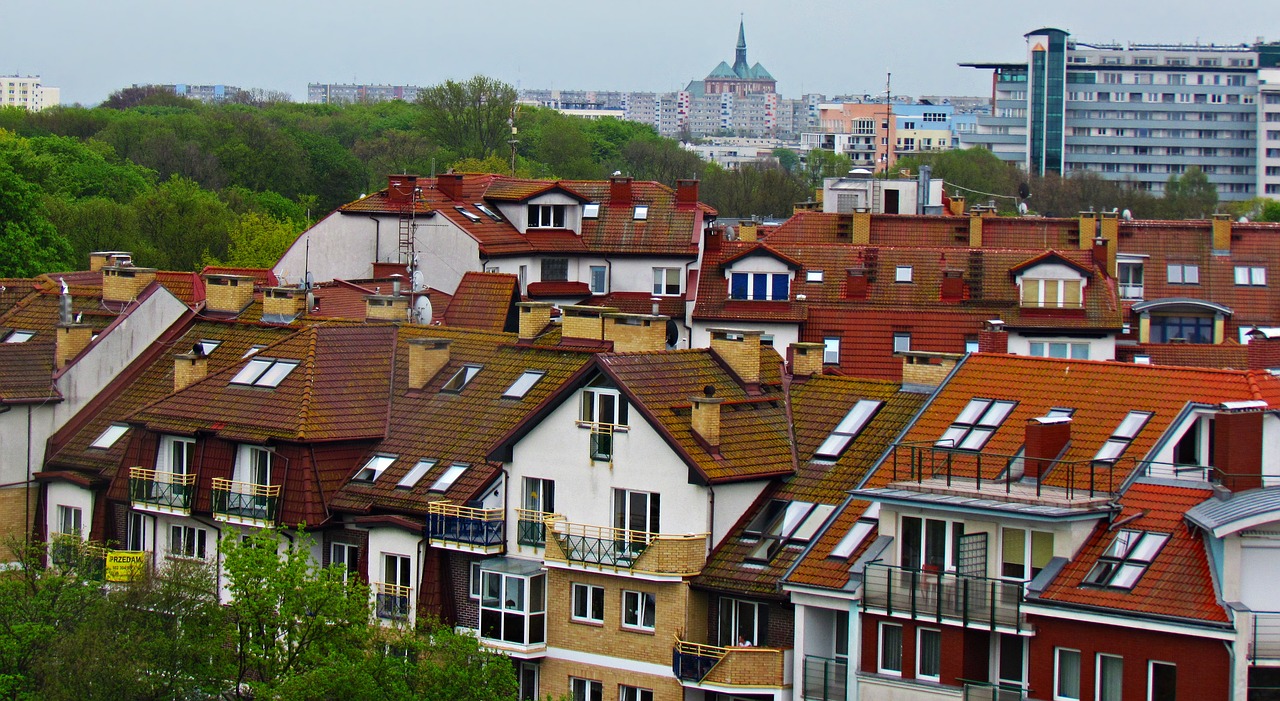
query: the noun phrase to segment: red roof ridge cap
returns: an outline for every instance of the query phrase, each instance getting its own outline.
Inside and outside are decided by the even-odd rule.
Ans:
[[[303,361],[306,365],[304,372],[304,382],[300,401],[299,420],[299,429],[298,434],[299,438],[306,438],[306,429],[308,425],[313,395],[315,360],[319,325],[309,328],[309,336],[306,353]]]

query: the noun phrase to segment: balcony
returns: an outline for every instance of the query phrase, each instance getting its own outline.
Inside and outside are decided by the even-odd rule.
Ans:
[[[962,701],[1024,701],[1028,698],[1026,691],[1018,687],[984,682],[965,682],[963,689]]]
[[[378,618],[386,620],[399,621],[407,621],[412,610],[412,587],[382,582],[375,582],[373,586],[375,597],[375,611]]]
[[[104,580],[104,575],[107,550],[100,545],[84,541],[79,533],[55,533],[50,534],[48,542],[50,564],[63,572],[89,581],[100,582]]]
[[[1022,585],[1006,581],[944,573],[919,571],[877,563],[869,563],[864,574],[863,611],[893,616],[905,616],[913,619],[1016,634],[1030,634],[1031,630],[1021,606],[1024,599]]]
[[[212,510],[215,519],[238,525],[262,526],[274,525],[277,521],[281,487],[277,485],[269,485],[215,478],[212,484]]]
[[[1144,299],[1144,284],[1130,284],[1120,283],[1118,286],[1121,299],[1128,300],[1140,300]]]
[[[1280,662],[1280,612],[1256,612],[1252,614],[1253,625],[1248,654],[1248,659],[1252,662],[1266,662],[1273,664]]]
[[[791,686],[792,652],[791,648],[724,647],[677,640],[673,652],[673,674],[681,680],[683,686],[693,688],[738,690],[755,689],[776,689]]]
[[[571,523],[558,516],[554,516],[546,521],[547,533],[544,560],[594,570],[607,570],[680,577],[697,575],[705,564],[707,534],[693,534],[683,535],[655,533]]]
[[[183,474],[132,467],[129,473],[129,492],[132,505],[138,510],[162,513],[189,515],[191,501],[197,477],[193,474]]]
[[[516,509],[517,519],[517,542],[521,545],[537,547],[545,547],[546,531],[545,521],[547,517],[552,516],[552,513],[523,509]]]
[[[502,508],[486,509],[467,507],[441,501],[428,503],[427,536],[431,544],[445,549],[490,554],[502,553],[504,549],[504,521]]]
[[[848,667],[847,661],[808,655],[804,659],[802,698],[806,701],[845,701]]]

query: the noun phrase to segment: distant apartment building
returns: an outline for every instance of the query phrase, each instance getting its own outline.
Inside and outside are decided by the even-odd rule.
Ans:
[[[823,150],[850,157],[856,166],[873,168],[880,172],[892,166],[898,157],[892,145],[896,143],[897,124],[892,116],[896,106],[886,102],[846,102],[819,105],[818,131],[802,133],[801,146],[804,151]]]
[[[60,104],[60,89],[55,87],[42,86],[40,76],[0,76],[0,107],[18,107],[31,111],[37,111]]]
[[[684,148],[698,154],[703,160],[714,163],[728,169],[735,169],[744,163],[752,163],[771,158],[775,149],[783,147],[783,142],[777,139],[753,137],[713,137],[698,143],[683,143]]]
[[[406,85],[342,84],[308,83],[308,103],[317,104],[331,104],[390,101],[394,100],[415,101],[418,93],[422,89],[420,86]]]
[[[1257,167],[1258,181],[1257,194],[1265,197],[1280,198],[1280,66],[1260,69],[1258,79],[1259,97],[1258,101],[1259,145],[1257,149],[1258,163]]]
[[[206,85],[175,84],[163,86],[173,90],[174,94],[182,97],[199,101],[205,103],[220,103],[232,98],[242,91],[241,87],[220,84]]]
[[[1088,44],[1076,41],[1065,30],[1046,28],[1028,32],[1026,61],[999,63],[967,63],[962,65],[994,71],[991,116],[979,117],[974,133],[961,135],[961,146],[983,146],[1005,160],[1018,162],[1031,174],[1093,172],[1107,178],[1132,181],[1139,188],[1161,195],[1169,178],[1196,166],[1206,173],[1223,200],[1239,200],[1265,193],[1266,128],[1261,126],[1258,97],[1262,83],[1260,57],[1274,65],[1280,46],[1191,44]]]
[[[896,133],[894,145],[897,157],[949,149],[952,145],[954,107],[950,105],[916,104],[912,105],[894,105],[893,112]]]

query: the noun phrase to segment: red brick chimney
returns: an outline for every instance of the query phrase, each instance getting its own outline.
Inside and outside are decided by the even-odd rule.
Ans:
[[[610,179],[610,204],[617,206],[625,206],[632,204],[632,186],[633,178],[626,176],[612,176]]]
[[[1266,406],[1265,402],[1224,403],[1223,408],[1214,418],[1213,464],[1220,473],[1222,484],[1234,493],[1261,487],[1263,426],[1263,414],[1260,409]]]
[[[725,230],[723,225],[713,225],[704,228],[704,254],[716,253],[717,255],[721,250]]]
[[[691,209],[696,207],[698,201],[699,191],[699,181],[696,179],[677,179],[676,204],[677,209]]]
[[[979,353],[997,353],[1004,354],[1008,353],[1008,333],[1004,329],[1004,322],[1000,320],[990,320],[984,323],[984,327],[979,334]]]
[[[1045,417],[1028,419],[1025,431],[1024,464],[1023,478],[1038,479],[1050,470],[1070,440],[1071,434],[1071,417],[1065,416]]]
[[[1247,353],[1248,357],[1248,368],[1255,370],[1269,370],[1280,367],[1280,338],[1271,339],[1261,330],[1255,329],[1248,333]]]
[[[417,187],[417,175],[397,174],[399,175],[388,175],[388,186],[387,199],[389,205],[408,205],[413,199],[414,193]]]
[[[847,274],[845,295],[845,299],[854,300],[863,300],[867,299],[869,286],[865,268],[861,267],[856,267],[847,269]]]
[[[463,180],[463,174],[447,173],[437,176],[436,188],[440,193],[451,200],[460,200]]]
[[[940,300],[944,302],[959,302],[964,300],[964,288],[963,271],[959,270],[948,270],[944,269],[941,283]]]

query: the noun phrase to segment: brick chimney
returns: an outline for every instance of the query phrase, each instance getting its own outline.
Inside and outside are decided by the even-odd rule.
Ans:
[[[758,388],[760,380],[760,366],[761,362],[760,341],[761,332],[757,330],[738,330],[719,328],[709,329],[711,339],[710,348],[737,376],[748,388]]]
[[[604,340],[603,327],[603,315],[609,313],[616,313],[618,309],[611,307],[603,307],[580,305],[566,305],[562,308],[562,339],[569,339],[599,341]]]
[[[718,450],[720,443],[720,405],[725,401],[721,398],[714,397],[714,387],[708,385],[704,397],[691,397],[691,427],[695,437],[704,443],[706,447],[713,451]]]
[[[1223,409],[1214,418],[1213,464],[1220,473],[1222,484],[1233,492],[1237,492],[1262,487],[1263,409],[1267,403],[1259,401],[1222,404]]]
[[[102,268],[103,280],[103,300],[107,302],[125,303],[133,301],[156,277],[156,269],[127,266],[107,266]]]
[[[262,320],[267,323],[289,323],[306,312],[306,294],[304,290],[292,287],[275,287],[265,290],[263,303]]]
[[[666,333],[668,317],[659,315],[611,313],[602,315],[603,321],[603,339],[614,343],[613,350],[617,352],[659,351],[666,349]]]
[[[822,373],[825,345],[821,343],[793,343],[789,345],[790,365],[790,373],[797,378],[805,378]]]
[[[963,301],[965,288],[962,270],[944,270],[941,283],[940,300],[944,302],[958,302]]]
[[[409,297],[405,295],[366,295],[366,320],[408,321]]]
[[[65,368],[79,353],[85,349],[92,340],[93,332],[93,327],[87,324],[59,323],[56,326],[55,349],[55,361],[57,369]]]
[[[691,209],[697,206],[699,194],[699,181],[696,179],[677,179],[676,204],[677,209]]]
[[[1215,254],[1222,255],[1227,255],[1230,253],[1231,245],[1232,222],[1229,214],[1214,214],[1212,218],[1212,247]]]
[[[613,176],[609,178],[610,190],[610,197],[609,204],[615,206],[629,206],[632,202],[632,188],[633,178],[626,176]]]
[[[388,175],[388,185],[387,200],[388,204],[399,207],[409,204],[414,201],[414,195],[417,188],[417,175],[400,174],[398,175]]]
[[[1008,354],[1008,332],[1004,330],[1004,322],[1000,320],[990,320],[984,323],[984,327],[979,333],[979,353],[993,353]]]
[[[173,386],[173,391],[177,392],[201,380],[207,375],[208,359],[207,355],[192,353],[175,355]]]
[[[946,353],[925,351],[903,351],[895,354],[902,356],[903,363],[902,372],[902,384],[917,387],[939,387],[963,356],[963,354]]]
[[[408,341],[409,389],[421,390],[449,361],[451,339],[426,338],[415,338]]]
[[[722,243],[724,236],[724,230],[723,225],[708,226],[704,230],[704,254],[719,253],[722,248]]]
[[[518,337],[521,342],[532,342],[550,323],[552,304],[547,302],[518,302]]]
[[[969,248],[982,248],[983,244],[983,217],[981,211],[970,212],[969,219]]]
[[[253,302],[255,277],[249,276],[222,274],[208,274],[204,276],[206,292],[206,311],[218,313],[233,314],[238,314],[243,311]]]
[[[758,240],[758,224],[754,221],[743,221],[739,223],[737,230],[737,238],[739,241],[753,243]]]
[[[1247,334],[1248,368],[1254,370],[1269,370],[1280,368],[1280,338],[1270,339],[1262,330],[1254,329]]]
[[[1071,416],[1047,416],[1028,419],[1025,430],[1023,477],[1029,479],[1039,479],[1050,470],[1061,455],[1071,438]]]
[[[436,189],[443,195],[451,200],[460,200],[464,175],[455,173],[447,173],[437,176],[436,183]]]
[[[98,251],[89,253],[89,270],[95,272],[99,271],[108,266],[130,266],[132,263],[131,253],[123,251]]]
[[[858,245],[870,245],[872,223],[872,214],[870,210],[866,208],[857,208],[852,216],[852,224],[851,243]]]
[[[869,285],[865,267],[860,266],[847,269],[847,274],[845,294],[845,299],[854,300],[863,300],[867,299],[869,290]]]

